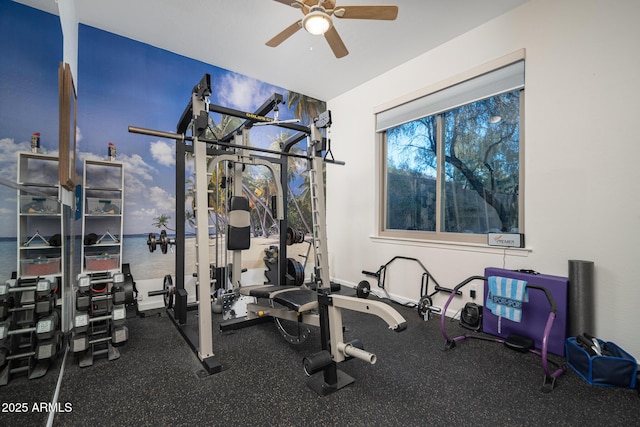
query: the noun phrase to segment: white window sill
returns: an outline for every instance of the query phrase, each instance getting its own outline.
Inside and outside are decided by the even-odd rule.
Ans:
[[[532,248],[525,248],[499,247],[489,246],[486,244],[430,240],[380,236],[369,236],[373,243],[402,245],[405,246],[414,246],[440,249],[483,253],[492,254],[506,254],[514,256],[528,257],[533,250]]]

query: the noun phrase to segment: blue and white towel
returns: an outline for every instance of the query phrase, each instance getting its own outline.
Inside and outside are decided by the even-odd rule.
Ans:
[[[488,283],[489,292],[486,301],[486,306],[494,315],[508,319],[517,322],[521,322],[522,312],[522,302],[528,302],[528,292],[526,287],[527,283],[526,281],[503,277],[489,276]]]

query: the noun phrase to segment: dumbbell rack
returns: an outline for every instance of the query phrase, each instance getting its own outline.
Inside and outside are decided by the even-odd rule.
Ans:
[[[128,329],[125,325],[127,313],[125,304],[126,298],[124,287],[124,274],[119,272],[100,272],[78,276],[78,289],[76,293],[76,311],[71,341],[71,350],[78,358],[80,367],[92,366],[95,357],[106,355],[109,361],[120,358],[120,352],[117,347],[123,345],[128,339]]]
[[[17,182],[19,186],[17,193],[17,269],[5,283],[0,283],[0,385],[6,385],[13,376],[25,373],[29,379],[38,378],[46,374],[51,363],[56,357],[62,345],[63,319],[67,318],[66,308],[60,302],[64,300],[65,292],[61,284],[66,276],[63,256],[65,252],[64,223],[60,202],[60,188],[58,181],[59,157],[33,152],[21,152],[18,157],[17,172]]]
[[[77,279],[75,298],[75,313],[70,348],[78,358],[80,367],[93,366],[94,358],[105,355],[110,360],[116,360],[121,356],[118,348],[128,340],[128,330],[125,325],[126,313],[125,276],[122,271],[122,254],[124,178],[124,166],[121,162],[86,159],[83,165],[83,188],[82,201],[84,208],[82,217],[81,272]]]
[[[26,373],[29,379],[39,378],[45,375],[51,363],[57,356],[62,346],[59,308],[56,307],[56,295],[57,281],[55,277],[40,277],[24,279],[10,279],[0,286],[0,386],[6,385],[14,375]]]

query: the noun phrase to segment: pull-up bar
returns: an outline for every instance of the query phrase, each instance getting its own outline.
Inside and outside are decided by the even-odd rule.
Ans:
[[[308,155],[273,150],[257,147],[250,147],[222,141],[198,138],[198,142],[202,142],[230,148],[236,148],[289,157],[303,158],[309,160],[312,158]],[[138,127],[132,126],[128,126],[128,132],[133,133],[183,141],[192,141],[196,138],[187,135]],[[325,162],[344,166],[345,162],[328,159],[324,159]]]

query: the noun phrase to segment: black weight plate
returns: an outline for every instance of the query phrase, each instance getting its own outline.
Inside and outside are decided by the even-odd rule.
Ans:
[[[174,287],[171,275],[165,275],[163,283],[163,288],[165,292],[164,296],[163,296],[166,309],[171,309],[173,307],[174,299],[175,287]]]
[[[369,297],[370,292],[370,285],[368,281],[364,280],[358,283],[356,290],[356,297],[361,298],[365,299]]]
[[[162,230],[160,234],[160,241],[161,253],[166,254],[168,250],[169,242],[167,235],[166,230]]]
[[[304,268],[301,263],[296,260],[292,258],[287,258],[287,272],[290,276],[294,278],[294,286],[301,286],[304,282]]]
[[[432,302],[431,298],[427,296],[423,296],[419,301],[417,309],[418,313],[421,318],[424,318],[432,304]]]
[[[149,233],[147,242],[148,248],[150,252],[154,252],[156,248],[156,238],[155,233]]]

